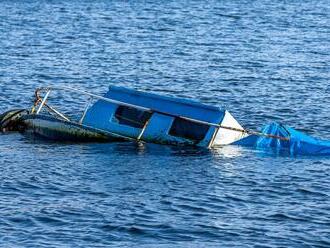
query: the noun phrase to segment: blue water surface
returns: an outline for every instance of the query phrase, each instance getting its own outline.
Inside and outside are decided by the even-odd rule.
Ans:
[[[104,93],[110,84],[128,87],[161,94],[189,98],[212,105],[226,107],[246,127],[254,129],[272,121],[282,122],[315,136],[330,139],[329,109],[330,101],[330,0],[288,1],[271,0],[241,1],[11,1],[2,0],[0,6],[0,112],[15,107],[31,107],[34,88],[48,85],[69,86],[100,94]],[[34,140],[17,134],[0,135],[0,247],[103,247],[107,246],[140,247],[330,247],[330,158],[294,157],[230,146],[210,150],[131,143],[93,144],[65,144]],[[52,101],[67,112],[80,105],[76,101],[52,96]]]

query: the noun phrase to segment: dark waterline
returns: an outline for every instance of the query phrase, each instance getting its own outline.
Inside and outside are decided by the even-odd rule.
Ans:
[[[126,1],[38,1],[31,3],[20,1],[0,1],[0,113],[9,108],[31,106],[34,88],[51,84],[78,88],[101,94],[106,91],[109,84],[119,85],[167,95],[183,97],[226,108],[246,127],[254,129],[272,121],[282,122],[316,136],[330,139],[329,126],[330,32],[330,2],[325,1],[223,1],[147,2]],[[0,162],[2,166],[0,177],[0,247],[87,247],[122,246],[215,247],[330,247],[330,178],[328,158],[291,157],[235,147],[207,150],[126,143],[98,144],[64,144],[33,140],[17,134],[0,136]],[[66,111],[78,107],[75,100],[54,95],[52,101]]]

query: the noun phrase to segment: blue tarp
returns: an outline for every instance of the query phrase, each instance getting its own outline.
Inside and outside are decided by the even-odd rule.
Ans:
[[[310,136],[296,130],[290,127],[286,126],[276,123],[271,123],[263,128],[262,133],[267,134],[283,137],[289,138],[289,140],[287,141],[274,138],[270,138],[262,136],[251,135],[234,143],[237,145],[254,147],[258,149],[272,148],[278,151],[286,151],[293,155],[330,155],[330,141],[321,140]]]

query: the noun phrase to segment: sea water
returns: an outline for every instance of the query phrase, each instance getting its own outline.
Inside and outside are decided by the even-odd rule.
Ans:
[[[0,110],[32,106],[34,88],[47,85],[68,86],[103,95],[111,84],[177,97],[183,97],[228,109],[245,128],[256,129],[272,121],[283,123],[318,137],[330,139],[329,109],[330,49],[330,4],[328,0],[312,1],[223,1],[0,1]],[[293,157],[231,146],[208,150],[135,143],[89,144],[66,144],[35,140],[16,134],[0,135],[0,247],[102,247],[106,246],[185,247],[330,247],[330,159],[322,157]],[[71,111],[79,102],[51,95],[51,100],[65,111]]]

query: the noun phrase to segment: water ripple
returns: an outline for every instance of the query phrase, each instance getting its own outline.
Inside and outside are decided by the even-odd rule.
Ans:
[[[231,1],[147,2],[67,1],[1,2],[0,23],[0,113],[9,108],[31,106],[34,89],[39,86],[53,84],[78,88],[102,94],[110,84],[125,86],[166,95],[184,97],[229,109],[246,128],[257,128],[270,121],[279,121],[314,135],[330,139],[329,128],[329,68],[330,60],[329,17],[330,9],[328,1]],[[296,158],[236,147],[226,147],[212,150],[127,143],[99,144],[64,144],[33,140],[16,134],[0,136],[0,218],[0,247],[103,247],[107,246],[186,247],[330,247],[329,161],[325,158]],[[80,95],[71,98],[64,94],[54,95],[49,101],[65,112],[79,107]]]

